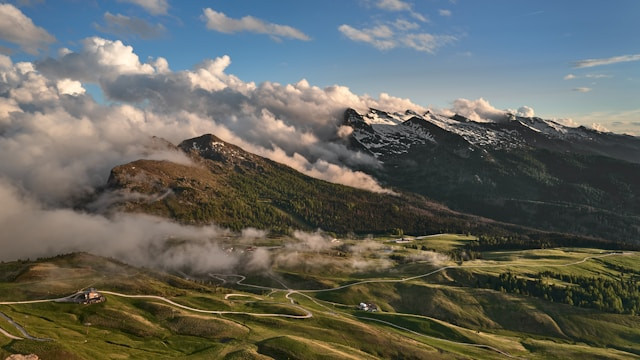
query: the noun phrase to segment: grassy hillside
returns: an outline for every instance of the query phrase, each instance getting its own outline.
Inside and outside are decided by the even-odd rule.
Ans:
[[[478,279],[499,278],[508,272],[517,278],[532,279],[545,272],[613,281],[634,279],[640,286],[639,252],[616,253],[587,248],[561,248],[538,250],[496,250],[480,252],[480,259],[463,261],[458,265],[443,255],[476,240],[466,236],[444,235],[415,239],[399,244],[387,238],[369,239],[364,247],[361,240],[343,240],[321,251],[285,246],[299,241],[282,237],[283,248],[271,248],[272,266],[270,270],[247,275],[246,284],[262,285],[261,289],[236,283],[239,277],[224,275],[187,280],[172,275],[134,267],[88,254],[70,254],[47,259],[0,264],[0,302],[61,297],[90,286],[102,291],[114,291],[132,295],[154,295],[167,297],[174,304],[155,298],[125,298],[107,293],[105,303],[89,305],[62,303],[0,304],[0,311],[25,328],[32,336],[53,341],[13,340],[0,334],[0,358],[15,353],[35,353],[46,359],[179,358],[274,359],[372,359],[376,358],[441,359],[467,358],[482,359],[501,359],[508,355],[527,359],[570,358],[599,359],[630,359],[640,357],[640,318],[636,315],[561,303],[535,295],[478,286]],[[309,253],[316,264],[277,260]],[[381,311],[373,313],[356,309],[360,302],[374,303]],[[9,323],[0,318],[0,327],[16,337],[23,335]],[[175,303],[199,309],[242,313],[209,314],[181,308]],[[304,315],[308,312],[313,315],[309,318],[261,317],[254,314]],[[548,280],[558,287],[571,286],[558,275]],[[413,244],[438,249],[439,253],[413,248]],[[220,276],[228,280],[221,284]]]

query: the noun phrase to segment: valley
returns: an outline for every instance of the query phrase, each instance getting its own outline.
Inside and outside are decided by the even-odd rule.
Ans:
[[[614,281],[640,278],[639,253],[586,248],[566,248],[484,251],[474,260],[453,261],[448,254],[455,254],[477,240],[474,236],[443,234],[423,237],[398,236],[358,239],[322,237],[322,247],[289,237],[264,238],[253,245],[231,239],[223,240],[240,252],[269,251],[272,260],[268,269],[235,273],[162,272],[134,267],[81,252],[35,261],[8,262],[0,265],[2,272],[0,310],[35,336],[53,341],[16,340],[23,336],[7,322],[0,322],[0,328],[15,338],[0,336],[0,352],[29,352],[48,359],[114,358],[126,354],[131,358],[298,358],[396,358],[469,358],[494,359],[517,358],[636,358],[640,352],[638,345],[640,319],[634,315],[554,302],[549,299],[479,286],[476,279],[495,277],[508,273],[517,278],[530,279],[549,272]],[[55,302],[60,298],[86,287],[95,287],[108,299],[104,303],[85,305]],[[542,280],[550,287],[572,287],[569,283],[547,276]],[[376,312],[357,309],[362,302],[375,304]],[[32,302],[48,298],[50,302]]]

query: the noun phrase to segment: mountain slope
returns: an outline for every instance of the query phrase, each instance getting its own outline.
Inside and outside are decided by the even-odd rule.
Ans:
[[[430,113],[422,115],[411,112],[391,114],[372,109],[368,114],[362,114],[350,109],[345,112],[344,124],[354,129],[349,140],[354,149],[368,153],[380,160],[382,167],[360,169],[373,175],[386,185],[421,194],[443,202],[455,210],[468,212],[502,221],[550,230],[602,237],[623,241],[637,241],[640,235],[640,140],[630,136],[599,132],[582,127],[576,128],[567,127],[552,121],[512,116],[503,122],[483,123],[475,122],[460,116],[448,117]]]
[[[290,228],[315,229],[337,232],[376,233],[389,232],[399,228],[408,233],[424,234],[448,231],[508,234],[515,231],[508,226],[497,224],[487,220],[454,212],[421,196],[377,194],[308,177],[288,167],[246,152],[236,146],[224,142],[211,134],[184,141],[174,149],[188,153],[193,164],[181,164],[164,161],[140,160],[113,168],[108,183],[109,190],[121,193],[126,200],[118,205],[121,210],[144,212],[170,218],[187,223],[203,224],[212,222],[236,230],[250,226],[286,233]]]

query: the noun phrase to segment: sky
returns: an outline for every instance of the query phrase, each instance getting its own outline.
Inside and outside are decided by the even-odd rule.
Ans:
[[[479,115],[509,112],[552,119],[574,126],[583,125],[601,130],[640,135],[640,24],[640,0],[597,1],[439,0],[266,1],[262,0],[207,1],[169,0],[0,0],[0,205],[0,261],[75,251],[90,251],[143,265],[172,262],[177,267],[201,258],[203,268],[235,265],[211,239],[226,231],[215,226],[191,227],[143,215],[113,213],[109,205],[128,196],[143,196],[103,189],[113,167],[143,158],[192,164],[184,154],[160,146],[150,137],[158,136],[175,144],[206,133],[320,179],[377,192],[390,192],[369,175],[355,169],[380,165],[376,159],[347,147],[351,128],[343,125],[344,109],[399,111],[441,111],[445,113],[476,114],[475,121],[492,121]],[[178,253],[162,253],[162,243],[173,237],[197,239],[192,247]]]
[[[320,88],[337,85],[348,87],[355,94],[377,96],[381,93],[408,99],[422,107],[449,108],[456,99],[485,100],[498,109],[532,108],[537,116],[614,131],[640,135],[640,24],[640,2],[633,0],[604,1],[436,0],[265,1],[261,0],[220,1],[124,0],[103,1],[83,0],[18,0],[5,2],[0,13],[5,19],[0,26],[0,50],[14,62],[25,61],[33,62],[59,57],[60,51],[81,51],[83,39],[97,37],[112,41],[119,40],[144,62],[163,57],[172,71],[189,70],[207,60],[228,55],[231,64],[224,71],[246,82],[293,84],[303,79]],[[97,101],[109,101],[95,82],[82,81],[84,87]]]

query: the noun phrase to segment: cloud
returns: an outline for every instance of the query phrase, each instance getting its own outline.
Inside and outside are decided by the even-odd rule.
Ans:
[[[578,88],[574,88],[571,90],[577,92],[586,93],[592,91],[592,88],[586,87],[576,87]]]
[[[44,29],[35,25],[30,18],[26,16],[17,8],[10,4],[0,4],[0,39],[19,45],[22,50],[31,54],[37,54],[40,50],[44,49],[50,44],[56,41],[55,37],[50,34]]]
[[[391,49],[397,46],[396,42],[393,38],[394,34],[392,30],[387,26],[383,25],[372,28],[357,29],[345,24],[341,25],[338,30],[351,40],[358,42],[363,42],[371,45],[380,50],[386,50]]]
[[[405,11],[409,13],[413,17],[418,20],[422,22],[428,22],[427,18],[421,14],[413,10],[413,6],[409,3],[405,1],[399,0],[379,0],[374,4],[377,8],[388,11],[397,12]]]
[[[410,48],[421,52],[434,53],[436,49],[447,44],[457,41],[456,37],[448,35],[433,35],[428,33],[410,32],[407,30],[416,30],[415,23],[403,22],[391,24],[401,32],[395,33],[388,25],[380,25],[370,28],[357,29],[349,25],[343,24],[337,29],[352,41],[367,43],[380,50],[389,50],[398,47]]]
[[[534,117],[535,113],[534,109],[530,107],[526,106],[523,106],[519,108],[516,113],[517,116],[526,117]]]
[[[0,260],[6,261],[18,259],[44,257],[68,252],[85,251],[104,256],[114,257],[139,266],[148,266],[172,269],[188,267],[200,271],[230,268],[238,263],[238,258],[222,251],[214,239],[225,234],[225,230],[213,226],[199,227],[179,225],[166,220],[138,214],[118,214],[112,218],[78,212],[68,209],[51,209],[45,208],[4,179],[0,178],[0,200],[5,205],[0,212],[0,225],[3,229],[3,235],[0,239],[0,245],[3,250],[0,254]],[[180,244],[177,240],[188,241]]]
[[[151,64],[141,63],[139,57],[133,52],[133,47],[126,45],[121,40],[113,41],[97,37],[90,37],[82,41],[83,51],[78,53],[67,51],[58,59],[49,58],[36,63],[39,71],[46,75],[57,77],[73,78],[78,80],[96,83],[105,78],[111,79],[126,74],[151,74],[156,71]]]
[[[618,111],[596,112],[574,116],[576,120],[574,123],[587,124],[601,124],[617,133],[624,133],[636,136],[640,136],[640,108],[636,109]]]
[[[420,25],[414,22],[411,22],[404,19],[397,19],[393,24],[394,27],[401,31],[405,31],[419,29]]]
[[[426,262],[434,266],[442,266],[448,263],[450,259],[447,255],[431,251],[421,251],[418,253],[412,253],[406,258],[410,261],[415,262]]]
[[[451,108],[442,112],[448,115],[459,114],[472,120],[480,122],[503,122],[508,120],[507,111],[498,109],[494,107],[486,100],[482,98],[471,100],[461,98],[454,101]]]
[[[601,74],[587,74],[583,76],[582,77],[590,79],[598,79],[609,78],[613,77],[611,75]],[[579,77],[573,74],[569,74],[564,77],[564,80],[570,80],[578,78]]]
[[[118,2],[131,3],[139,6],[145,9],[149,13],[153,15],[166,15],[169,7],[168,0],[118,0]]]
[[[604,132],[609,132],[609,131],[606,127],[599,123],[593,123],[591,126],[591,128],[597,131]]]
[[[381,9],[392,11],[409,11],[413,8],[412,7],[409,3],[399,0],[380,0],[376,2],[376,6]]]
[[[589,74],[585,75],[586,78],[595,79],[609,78],[613,77],[611,75],[601,74]]]
[[[523,117],[531,117],[535,116],[535,112],[533,108],[528,106],[520,106],[517,110],[509,109],[500,110],[492,105],[486,100],[482,98],[474,100],[459,98],[454,101],[451,107],[452,108],[440,110],[441,113],[447,116],[452,116],[456,114],[461,115],[471,120],[478,122],[503,122],[511,120],[511,114]]]
[[[640,54],[635,54],[633,55],[629,55],[617,56],[608,58],[594,59],[589,59],[577,61],[573,63],[573,67],[578,68],[586,68],[598,66],[609,65],[619,63],[636,61],[640,61]]]
[[[34,64],[25,62],[13,64],[8,57],[0,57],[0,173],[46,206],[65,207],[89,195],[105,183],[112,167],[138,159],[156,156],[166,159],[175,158],[166,153],[160,153],[150,144],[152,135],[164,138],[174,143],[207,133],[212,133],[251,152],[284,163],[306,174],[329,181],[380,192],[386,191],[370,176],[358,171],[349,170],[351,166],[379,166],[376,158],[348,149],[346,141],[338,141],[345,135],[341,127],[345,108],[351,107],[364,111],[370,107],[393,111],[412,109],[419,112],[426,109],[407,100],[382,93],[376,98],[354,94],[346,87],[337,85],[321,88],[311,85],[305,80],[290,84],[245,82],[226,71],[232,60],[227,56],[203,61],[190,70],[171,71],[167,61],[161,58],[142,62],[131,46],[119,42],[94,37],[83,40],[79,51],[64,49],[58,57],[45,59]],[[87,84],[98,84],[109,104],[96,103],[84,90]]]
[[[270,23],[251,16],[246,16],[239,19],[228,18],[224,13],[216,11],[210,8],[204,9],[202,18],[206,23],[206,27],[211,30],[229,34],[239,32],[249,32],[269,35],[277,39],[281,37],[307,41],[311,38],[301,31],[290,26]]]
[[[417,51],[425,52],[430,53],[434,53],[436,49],[447,44],[457,41],[457,39],[455,36],[445,35],[434,35],[426,33],[418,33],[416,34],[408,34],[403,38],[401,40],[404,45]]]
[[[162,24],[153,25],[142,19],[133,17],[129,17],[121,14],[113,14],[106,12],[104,16],[105,25],[94,24],[94,26],[98,31],[124,37],[135,36],[144,39],[150,39],[159,37],[165,33],[166,29]]]
[[[448,17],[452,16],[452,12],[451,10],[443,9],[439,9],[438,11],[439,15],[444,17]]]
[[[82,85],[82,83],[78,81],[69,79],[62,79],[57,82],[56,86],[60,95],[72,95],[74,96],[84,94],[86,91]]]

